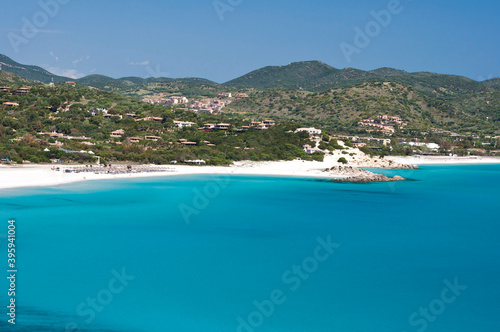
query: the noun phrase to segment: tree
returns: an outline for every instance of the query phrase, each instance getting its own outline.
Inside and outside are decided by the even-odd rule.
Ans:
[[[338,159],[338,162],[343,164],[347,164],[348,162],[345,157],[342,157]]]
[[[57,96],[52,96],[49,100],[49,104],[51,108],[52,109],[56,110],[61,106],[62,102]]]

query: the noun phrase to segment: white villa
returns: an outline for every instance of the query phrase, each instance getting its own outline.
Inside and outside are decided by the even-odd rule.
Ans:
[[[175,125],[179,128],[181,129],[183,128],[190,127],[196,123],[191,122],[177,121],[173,121],[174,125]]]
[[[321,135],[322,131],[321,129],[311,128],[298,128],[295,132],[295,133],[302,132],[307,132],[311,135]]]

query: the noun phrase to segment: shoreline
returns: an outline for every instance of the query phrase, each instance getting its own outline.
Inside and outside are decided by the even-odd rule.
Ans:
[[[353,175],[339,172],[327,172],[323,171],[338,165],[338,155],[328,155],[323,162],[298,160],[290,161],[255,162],[247,161],[236,162],[230,166],[194,166],[174,165],[148,166],[152,168],[169,168],[167,172],[113,174],[75,173],[63,173],[64,168],[71,168],[78,165],[18,165],[12,166],[0,165],[0,189],[12,189],[28,187],[49,187],[77,182],[86,181],[154,177],[164,177],[188,175],[244,175],[267,176],[294,177],[326,179],[345,179]],[[362,161],[358,158],[351,159],[348,164],[356,168],[383,169],[403,169],[411,165],[426,166],[430,165],[437,166],[468,165],[500,164],[500,157],[387,157],[383,159],[375,158],[370,159],[365,157]],[[50,170],[53,167],[60,167],[61,171]]]

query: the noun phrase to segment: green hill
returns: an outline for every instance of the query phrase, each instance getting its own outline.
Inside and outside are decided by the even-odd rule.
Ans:
[[[109,84],[116,83],[119,81],[117,80],[107,76],[94,74],[96,75],[92,75],[86,76],[77,80],[77,82],[84,85],[87,84]]]
[[[0,71],[0,84],[1,86],[22,85],[33,84],[33,82],[27,79],[18,76],[12,73],[5,71],[1,70],[3,71]]]
[[[465,77],[424,72],[410,73],[392,68],[382,68],[370,71],[365,71],[353,68],[337,69],[319,61],[294,62],[284,66],[269,66],[254,71],[221,85],[209,80],[201,78],[154,78],[126,77],[117,79],[101,75],[90,75],[76,80],[78,83],[109,91],[115,91],[135,89],[140,90],[141,87],[154,83],[166,82],[172,85],[179,84],[183,86],[188,83],[190,89],[196,86],[210,86],[216,88],[226,87],[263,89],[282,88],[319,92],[337,88],[353,86],[360,83],[373,81],[402,83],[430,96],[448,98],[451,94],[490,91],[500,91],[500,79],[496,78],[482,82],[478,82]],[[40,67],[20,64],[4,55],[0,55],[0,60],[3,70],[31,80],[44,83],[68,81],[72,79],[55,75]],[[131,91],[126,91],[129,95]]]
[[[292,89],[303,89],[308,90],[315,86],[319,86],[325,83],[329,82],[329,76],[340,71],[319,61],[309,61],[305,62],[292,63],[285,66],[269,66],[249,73],[241,77],[225,83],[224,85],[252,88],[273,88],[280,87]]]
[[[492,90],[500,91],[500,78],[494,78],[482,82],[482,85],[487,88],[487,89]]]
[[[375,118],[379,115],[401,116],[408,124],[408,128],[427,130],[431,128],[440,128],[464,133],[473,132],[498,133],[500,129],[500,92],[472,92],[461,95],[455,95],[447,99],[428,96],[404,84],[393,82],[364,82],[353,86],[329,90],[321,92],[312,92],[303,90],[281,89],[268,89],[260,90],[256,89],[249,93],[249,97],[241,100],[230,105],[230,110],[248,117],[283,119],[306,123],[312,126],[320,126],[338,132],[356,133],[361,131],[357,123],[362,119]]]
[[[57,83],[69,81],[74,81],[83,85],[89,85],[98,88],[103,89],[107,87],[110,89],[144,85],[149,83],[160,82],[186,82],[204,84],[211,84],[218,85],[215,82],[201,78],[180,78],[176,79],[163,77],[159,78],[153,78],[127,77],[116,79],[102,75],[92,75],[86,76],[77,80],[53,74],[41,67],[21,64],[4,55],[0,54],[0,64],[2,68],[2,71],[9,72],[30,80],[47,84],[52,82]]]
[[[353,68],[337,69],[319,61],[295,62],[285,66],[272,66],[263,68],[221,85],[205,79],[197,78],[174,79],[170,78],[151,78],[127,77],[116,79],[101,75],[90,75],[75,81],[81,85],[94,87],[107,92],[113,92],[136,99],[158,95],[164,96],[181,95],[191,99],[215,98],[220,91],[248,93],[251,97],[232,104],[229,109],[237,113],[250,114],[260,117],[272,117],[304,122],[337,130],[350,126],[354,128],[359,119],[376,114],[392,114],[404,116],[412,126],[420,128],[436,127],[464,132],[480,132],[496,133],[500,122],[500,79],[496,78],[481,82],[459,76],[438,74],[425,72],[411,73],[391,68],[380,68],[369,72]],[[2,55],[3,68],[9,71],[18,70],[21,76],[45,75],[45,82],[55,76],[38,67],[21,65]],[[21,80],[13,76],[6,77],[4,73],[6,81]],[[63,82],[69,79],[59,77]]]
[[[172,82],[185,83],[202,84],[215,85],[219,85],[212,81],[206,79],[198,78],[181,78],[177,79],[161,77],[159,78],[149,78],[131,77],[127,77],[116,79],[109,77],[101,75],[90,75],[79,79],[76,82],[83,85],[89,85],[101,89],[105,90],[125,88],[130,87],[138,87],[152,83]]]
[[[365,71],[351,68],[337,69],[318,61],[292,63],[286,66],[268,67],[257,70],[224,84],[229,86],[262,89],[276,88],[299,89],[310,91],[320,91],[351,86],[367,81],[396,82],[402,83],[428,95],[439,95],[443,92],[463,93],[483,91],[487,88],[499,90],[499,84],[495,79],[484,82],[479,82],[460,76],[439,74],[423,72],[411,73],[391,68],[382,68],[370,71]]]
[[[53,81],[55,83],[63,82],[68,81],[72,81],[71,78],[55,75],[46,70],[42,68],[37,66],[25,65],[20,64],[14,61],[8,57],[0,53],[0,64],[2,67],[2,71],[13,73],[19,76],[30,80],[48,84]]]

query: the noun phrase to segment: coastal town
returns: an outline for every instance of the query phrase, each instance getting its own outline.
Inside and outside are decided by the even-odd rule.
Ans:
[[[195,113],[206,114],[216,114],[223,111],[224,107],[230,105],[233,101],[237,102],[243,98],[249,98],[248,94],[244,93],[236,93],[233,99],[232,93],[225,92],[223,93],[219,93],[217,99],[213,99],[189,100],[188,98],[181,96],[175,96],[165,97],[165,94],[161,94],[151,97],[143,98],[142,101],[153,105],[176,106],[184,106],[188,110]]]

